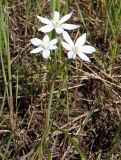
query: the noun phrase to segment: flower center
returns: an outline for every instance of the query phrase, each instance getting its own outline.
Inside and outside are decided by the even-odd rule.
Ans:
[[[59,27],[60,25],[59,21],[55,20],[55,28]]]
[[[75,54],[76,53],[78,52],[78,48],[74,46],[73,48],[72,46],[72,50]]]
[[[48,43],[46,42],[44,42],[43,41],[42,46],[44,49],[48,49]]]

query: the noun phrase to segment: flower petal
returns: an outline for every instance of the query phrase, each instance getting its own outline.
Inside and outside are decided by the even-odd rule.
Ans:
[[[37,16],[37,17],[42,23],[47,24],[51,24],[51,21],[48,19],[44,18],[40,16]]]
[[[75,59],[76,58],[76,54],[74,52],[70,51],[67,53],[68,59]]]
[[[56,33],[60,34],[64,32],[63,28],[61,27],[57,27],[56,29],[55,27]]]
[[[67,30],[71,30],[76,29],[80,27],[79,25],[69,24],[65,23],[61,25],[61,27]]]
[[[49,42],[49,46],[50,44],[51,46],[56,44],[58,42],[57,38],[54,39]]]
[[[42,51],[44,49],[40,47],[34,49],[29,53],[38,53]]]
[[[42,43],[42,41],[41,40],[37,38],[33,38],[32,40],[31,38],[31,43],[36,46],[40,46]]]
[[[65,30],[63,33],[63,37],[65,41],[69,44],[70,44],[71,47],[75,45],[74,44],[71,38],[67,32]]]
[[[76,41],[75,46],[79,47],[83,45],[86,41],[86,33],[83,34],[83,35],[79,37]]]
[[[43,42],[49,43],[49,36],[47,35],[45,35],[43,39]]]
[[[38,29],[38,31],[40,31],[46,33],[52,31],[54,28],[52,24],[47,24],[49,25],[46,25]]]
[[[71,50],[72,47],[67,43],[63,41],[62,42],[62,46],[67,50]]]
[[[84,53],[90,54],[96,51],[96,50],[93,46],[87,45],[85,45],[81,47],[81,51]]]
[[[60,13],[56,11],[54,13],[54,21],[58,21],[60,17]]]
[[[87,55],[81,52],[80,52],[78,53],[77,53],[80,59],[84,60],[85,61],[90,62],[90,59],[86,56]]]
[[[43,50],[42,54],[43,58],[48,59],[50,55],[50,50]]]
[[[64,23],[66,21],[72,16],[72,12],[62,17],[59,22],[60,22],[60,24]]]
[[[51,45],[51,47],[50,45],[48,49],[51,50],[56,50],[58,47],[55,45]]]

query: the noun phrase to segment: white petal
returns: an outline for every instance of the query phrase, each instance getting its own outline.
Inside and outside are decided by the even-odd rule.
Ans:
[[[54,28],[52,24],[47,24],[49,25],[46,25],[38,29],[38,31],[40,31],[46,33],[52,31]]]
[[[63,37],[66,42],[72,46],[74,46],[74,44],[69,35],[65,30],[63,33]]]
[[[54,21],[58,21],[60,17],[60,13],[56,11],[54,13]]]
[[[81,47],[81,51],[84,53],[90,54],[96,51],[96,50],[93,46],[87,45],[85,45]]]
[[[32,40],[31,38],[31,43],[36,46],[40,46],[42,43],[42,41],[41,40],[37,38],[33,38]]]
[[[54,45],[58,42],[57,38],[54,39],[49,42],[49,45]]]
[[[48,19],[44,18],[40,16],[37,16],[37,17],[42,23],[47,24],[51,24],[51,21]]]
[[[44,49],[40,47],[34,49],[29,53],[38,53],[42,51]]]
[[[83,45],[86,41],[86,33],[83,34],[83,35],[79,37],[76,41],[75,46],[79,47]]]
[[[43,42],[49,43],[49,36],[47,35],[45,35],[43,39]]]
[[[60,24],[64,23],[66,21],[72,16],[72,12],[62,17],[59,22],[60,22]]]
[[[62,46],[67,50],[71,50],[72,47],[68,44],[66,42],[62,41]]]
[[[55,27],[56,33],[60,34],[64,32],[63,28],[61,27],[57,27],[56,29]]]
[[[70,51],[66,54],[68,55],[68,59],[75,59],[76,58],[76,54],[74,52]]]
[[[52,45],[51,47],[50,45],[48,49],[51,50],[56,50],[58,47],[56,45]]]
[[[42,54],[43,58],[48,59],[50,55],[50,50],[43,50]]]
[[[90,60],[84,53],[80,52],[81,53],[77,53],[80,59],[84,60],[85,61],[90,62]]]
[[[64,24],[61,25],[61,27],[67,30],[71,30],[76,29],[80,27],[79,25],[69,24],[64,23]]]

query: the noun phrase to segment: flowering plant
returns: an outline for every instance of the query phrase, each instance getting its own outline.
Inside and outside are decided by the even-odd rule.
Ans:
[[[76,57],[77,54],[79,58],[85,61],[90,62],[90,60],[86,54],[91,54],[96,51],[94,47],[90,45],[84,45],[86,41],[86,33],[85,33],[77,39],[75,43],[74,43],[69,35],[65,30],[71,30],[79,28],[79,25],[77,25],[65,23],[72,15],[72,12],[68,14],[67,14],[61,18],[60,17],[60,13],[56,11],[54,12],[54,16],[52,20],[50,20],[46,18],[40,17],[42,16],[37,16],[37,18],[43,23],[47,25],[43,26],[37,30],[46,33],[47,33],[55,29],[56,33],[61,34],[62,34],[64,41],[61,43],[63,47],[67,50],[68,50],[67,57],[68,55],[68,59],[75,59]],[[37,47],[30,52],[33,53],[37,53],[42,52],[43,59],[44,58],[46,59],[50,58],[50,51],[58,49],[56,45],[58,41],[57,42],[57,38],[53,39],[54,40],[49,40],[49,36],[47,35],[45,35],[43,39],[43,40],[36,38],[31,39],[31,43],[35,46]]]
[[[49,36],[47,35],[45,35],[42,41],[40,39],[36,38],[31,39],[31,43],[35,46],[36,46],[38,47],[34,49],[29,53],[38,53],[42,51],[42,54],[43,58],[47,59],[50,58],[50,52],[51,50],[55,50],[59,47],[56,46],[57,40],[57,38],[54,39],[50,41],[49,38]]]
[[[56,32],[56,33],[60,34],[63,33],[64,29],[68,30],[72,30],[81,27],[78,25],[63,23],[65,22],[72,16],[72,12],[66,15],[61,18],[60,17],[60,13],[56,11],[54,13],[54,18],[51,20],[44,18],[40,16],[37,16],[40,21],[45,24],[46,24],[46,25],[38,29],[38,31],[44,32],[46,33],[52,31],[54,28]]]
[[[42,40],[35,38],[31,39],[31,42],[36,48],[31,51],[31,53],[37,53],[42,52],[42,57],[46,59],[52,58],[50,57],[51,51],[57,50],[55,49],[59,48],[60,49],[58,53],[59,53],[59,59],[62,60],[62,54],[61,45],[68,51],[67,53],[68,59],[75,59],[77,55],[80,59],[81,59],[85,61],[90,62],[90,60],[86,54],[90,54],[94,52],[95,52],[95,48],[93,46],[89,45],[85,45],[86,39],[86,33],[85,33],[81,36],[74,42],[72,40],[68,33],[64,30],[71,30],[79,28],[79,25],[77,25],[65,23],[72,15],[72,12],[60,18],[60,13],[56,11],[54,12],[54,16],[52,20],[38,16],[36,17],[45,25],[38,29],[38,30],[46,34]],[[43,134],[41,146],[43,142],[44,139],[45,141],[49,133],[50,127],[50,121],[52,101],[52,97],[54,92],[54,88],[56,77],[66,69],[66,72],[68,69],[68,61],[66,61],[67,63],[61,64],[63,63],[59,63],[60,64],[58,68],[57,64],[58,66],[58,63],[51,61],[48,62],[50,63],[47,63],[50,69],[51,80],[49,84],[50,84],[50,91],[48,99],[47,112],[45,130]],[[57,47],[58,38],[54,37],[54,39],[50,39],[47,33],[52,32],[50,31],[55,30],[55,33],[59,34],[59,36],[60,38],[62,34],[62,38],[59,42],[59,47]],[[64,76],[67,80],[66,73],[68,77],[68,73],[67,71]],[[40,157],[42,155],[42,151],[40,155],[39,153]],[[39,150],[41,150],[40,147]]]
[[[81,60],[82,58],[82,60],[90,62],[89,58],[87,57],[85,53],[90,54],[94,52],[95,52],[95,48],[89,45],[84,45],[84,44],[86,41],[86,33],[81,36],[76,40],[75,45],[74,43],[67,32],[63,32],[63,37],[66,42],[62,41],[62,45],[67,51],[68,49],[68,53],[67,54],[69,59],[73,58],[74,59],[75,59],[77,54]]]

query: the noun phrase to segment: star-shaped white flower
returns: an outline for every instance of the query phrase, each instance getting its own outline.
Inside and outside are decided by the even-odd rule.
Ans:
[[[56,50],[57,49],[56,42],[57,44],[57,39],[56,38],[50,41],[49,38],[48,34],[47,36],[46,34],[43,39],[44,40],[41,40],[37,38],[35,38],[31,39],[31,43],[38,48],[33,49],[30,53],[37,53],[42,52],[42,54],[43,58],[47,59],[50,58],[50,51],[52,50]]]
[[[63,33],[63,37],[66,42],[62,41],[62,46],[67,50],[68,50],[67,56],[68,54],[68,59],[72,59],[71,58],[75,59],[76,57],[77,54],[81,60],[82,58],[82,60],[90,62],[90,60],[86,54],[90,54],[96,51],[96,49],[92,46],[88,45],[84,45],[86,41],[86,33],[85,33],[77,39],[75,43],[73,42],[68,33],[64,31]]]
[[[60,17],[60,13],[56,11],[54,13],[54,18],[51,20],[44,18],[40,16],[37,16],[40,21],[44,24],[46,24],[46,25],[38,29],[38,31],[44,32],[46,33],[52,31],[54,28],[55,30],[58,34],[64,33],[62,32],[65,30],[71,30],[81,27],[78,25],[63,23],[65,22],[72,16],[72,12],[66,15],[61,18]]]

